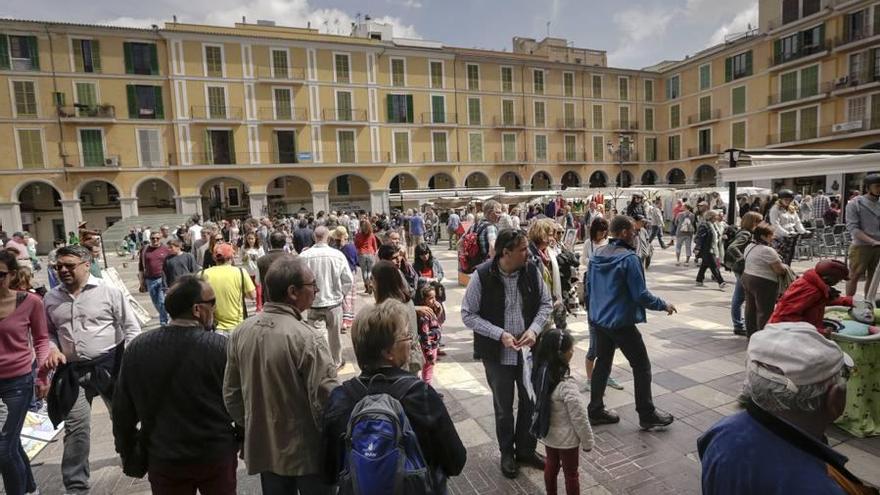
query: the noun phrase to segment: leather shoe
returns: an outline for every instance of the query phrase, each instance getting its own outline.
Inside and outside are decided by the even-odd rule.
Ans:
[[[604,409],[595,413],[589,413],[589,420],[591,425],[613,424],[617,423],[621,420],[615,412],[605,409]]]
[[[734,327],[732,332],[736,335],[741,336],[746,336],[747,334],[746,330],[744,328],[740,327]]]
[[[507,478],[512,479],[518,477],[518,466],[512,454],[502,454],[501,461],[501,470],[503,475]]]
[[[522,456],[516,456],[516,460],[519,464],[531,467],[538,469],[543,470],[545,465],[545,457],[541,454],[536,451],[530,453]]]
[[[639,424],[642,430],[648,430],[657,427],[665,427],[672,423],[674,420],[673,416],[658,409],[656,409],[653,413],[639,419]]]

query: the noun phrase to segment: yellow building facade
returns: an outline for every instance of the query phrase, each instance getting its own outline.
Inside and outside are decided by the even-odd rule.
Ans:
[[[562,39],[513,38],[513,52],[454,48],[430,41],[391,39],[388,27],[369,22],[355,27],[352,36],[323,35],[312,29],[241,23],[231,27],[167,23],[162,28],[140,29],[0,19],[0,195],[0,225],[7,231],[30,229],[45,248],[84,220],[99,230],[120,218],[149,213],[198,213],[206,217],[254,216],[349,208],[384,211],[398,205],[400,191],[418,190],[447,196],[452,190],[552,190],[575,186],[715,184],[718,153],[728,148],[851,149],[880,142],[880,5],[865,0],[761,0],[759,28],[684,59],[637,70],[608,67],[605,52],[571,47]]]

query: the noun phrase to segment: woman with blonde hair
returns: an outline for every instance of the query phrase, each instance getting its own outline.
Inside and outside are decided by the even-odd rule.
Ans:
[[[562,297],[560,273],[555,251],[551,246],[555,238],[557,224],[554,220],[547,218],[535,220],[530,227],[527,234],[529,241],[529,253],[532,260],[541,269],[542,277],[552,297],[553,305],[553,316],[556,327],[562,329],[566,328],[565,311]]]

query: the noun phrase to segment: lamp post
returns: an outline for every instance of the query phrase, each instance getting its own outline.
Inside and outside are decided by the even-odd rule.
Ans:
[[[735,225],[736,216],[736,212],[735,208],[739,205],[736,204],[736,180],[729,180],[728,183],[729,190],[727,223],[732,226]],[[729,168],[736,168],[738,160],[742,150],[733,148],[724,151],[728,154]]]
[[[613,157],[616,151],[618,157],[619,172],[615,184],[615,190],[614,207],[616,208],[619,195],[619,189],[623,187],[624,171],[623,165],[624,163],[624,152],[629,152],[631,144],[629,135],[621,134],[618,136],[619,142],[616,150],[612,141],[607,141],[607,147],[609,152]]]

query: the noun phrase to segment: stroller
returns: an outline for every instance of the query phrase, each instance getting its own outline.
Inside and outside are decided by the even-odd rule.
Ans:
[[[574,314],[574,310],[578,309],[578,298],[577,291],[579,260],[579,254],[567,249],[563,248],[562,252],[557,257],[560,274],[561,290],[566,314]]]
[[[431,222],[425,221],[425,228],[423,237],[426,244],[430,245],[434,244],[435,246],[437,243],[436,232],[434,226]]]

